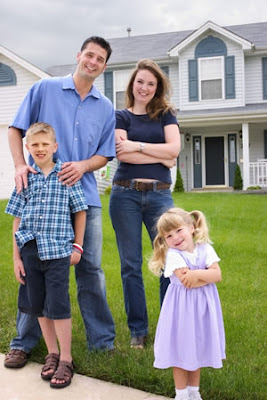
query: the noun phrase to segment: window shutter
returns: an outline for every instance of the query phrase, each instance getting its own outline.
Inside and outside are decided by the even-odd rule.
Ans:
[[[161,70],[164,72],[167,77],[169,77],[169,66],[161,66]]]
[[[9,86],[16,85],[17,79],[16,80],[16,75],[12,68],[5,64],[0,63],[0,86]]]
[[[264,158],[267,159],[267,130],[264,130]]]
[[[105,96],[109,98],[112,103],[114,103],[113,94],[113,72],[111,71],[107,71],[109,72],[104,72],[104,88]]]
[[[189,80],[189,101],[198,101],[198,73],[197,60],[188,60],[188,64]]]
[[[263,79],[263,99],[266,100],[267,100],[267,57],[263,57],[262,59],[262,63]]]
[[[235,97],[235,60],[234,56],[226,56],[225,59],[225,98],[228,99],[234,99]]]

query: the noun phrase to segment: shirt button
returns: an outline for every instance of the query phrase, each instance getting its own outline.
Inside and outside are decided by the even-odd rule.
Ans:
[[[80,123],[77,121],[76,124],[77,125]]]
[[[40,220],[41,219],[44,217],[40,216]]]

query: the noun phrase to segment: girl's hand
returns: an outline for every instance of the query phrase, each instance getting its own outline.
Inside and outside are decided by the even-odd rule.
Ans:
[[[182,276],[190,269],[188,267],[184,267],[182,268],[176,269],[174,272],[174,273],[178,278],[181,282],[182,280],[181,281]]]
[[[197,286],[199,279],[196,273],[197,271],[188,270],[184,272],[184,273],[181,277],[181,281],[184,286],[189,289],[190,288],[197,287]]]
[[[79,263],[81,258],[81,254],[75,251],[73,251],[71,255],[70,261],[70,265],[77,265]]]
[[[25,280],[24,278],[26,275],[23,263],[21,259],[20,258],[18,259],[14,259],[14,273],[17,281],[22,284],[25,285]]]

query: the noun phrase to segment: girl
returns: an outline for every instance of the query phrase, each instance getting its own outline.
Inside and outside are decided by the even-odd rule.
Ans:
[[[162,275],[164,263],[164,277],[170,277],[171,283],[167,290],[159,318],[154,345],[155,358],[154,367],[162,369],[172,367],[176,394],[175,400],[201,400],[199,389],[201,367],[222,368],[222,361],[225,357],[225,335],[221,307],[218,293],[215,283],[221,281],[221,271],[218,264],[220,260],[210,243],[208,228],[205,217],[202,212],[198,211],[187,212],[179,208],[171,208],[160,217],[157,223],[157,235],[154,241],[154,251],[149,266],[150,270],[157,275]]]
[[[180,149],[180,135],[177,121],[174,110],[169,101],[170,87],[169,80],[157,64],[150,59],[140,60],[131,76],[126,92],[127,108],[123,110],[116,110],[116,128],[115,132],[117,157],[120,162],[114,178],[110,202],[110,215],[115,232],[120,257],[124,299],[128,325],[131,335],[131,348],[143,348],[148,331],[148,322],[146,300],[142,272],[142,225],[144,223],[152,242],[155,237],[154,225],[157,219],[163,212],[173,206],[173,202],[170,189],[171,183],[171,176],[170,169],[176,162]],[[163,299],[169,280],[162,277],[161,282],[161,299]]]

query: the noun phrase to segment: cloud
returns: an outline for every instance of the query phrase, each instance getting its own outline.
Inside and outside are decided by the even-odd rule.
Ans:
[[[200,28],[208,19],[222,26],[241,24],[252,22],[261,22],[267,19],[267,4],[266,0],[237,0],[231,0],[231,6],[225,7],[224,0],[190,0],[186,1],[178,0],[137,0],[130,2],[123,0],[100,0],[96,1],[90,0],[1,0],[0,29],[1,44],[22,57],[40,67],[45,68],[50,65],[75,63],[77,53],[84,39],[92,35],[98,35],[107,38],[112,38],[126,36],[128,27],[132,28],[132,35],[137,35],[194,29]]]

